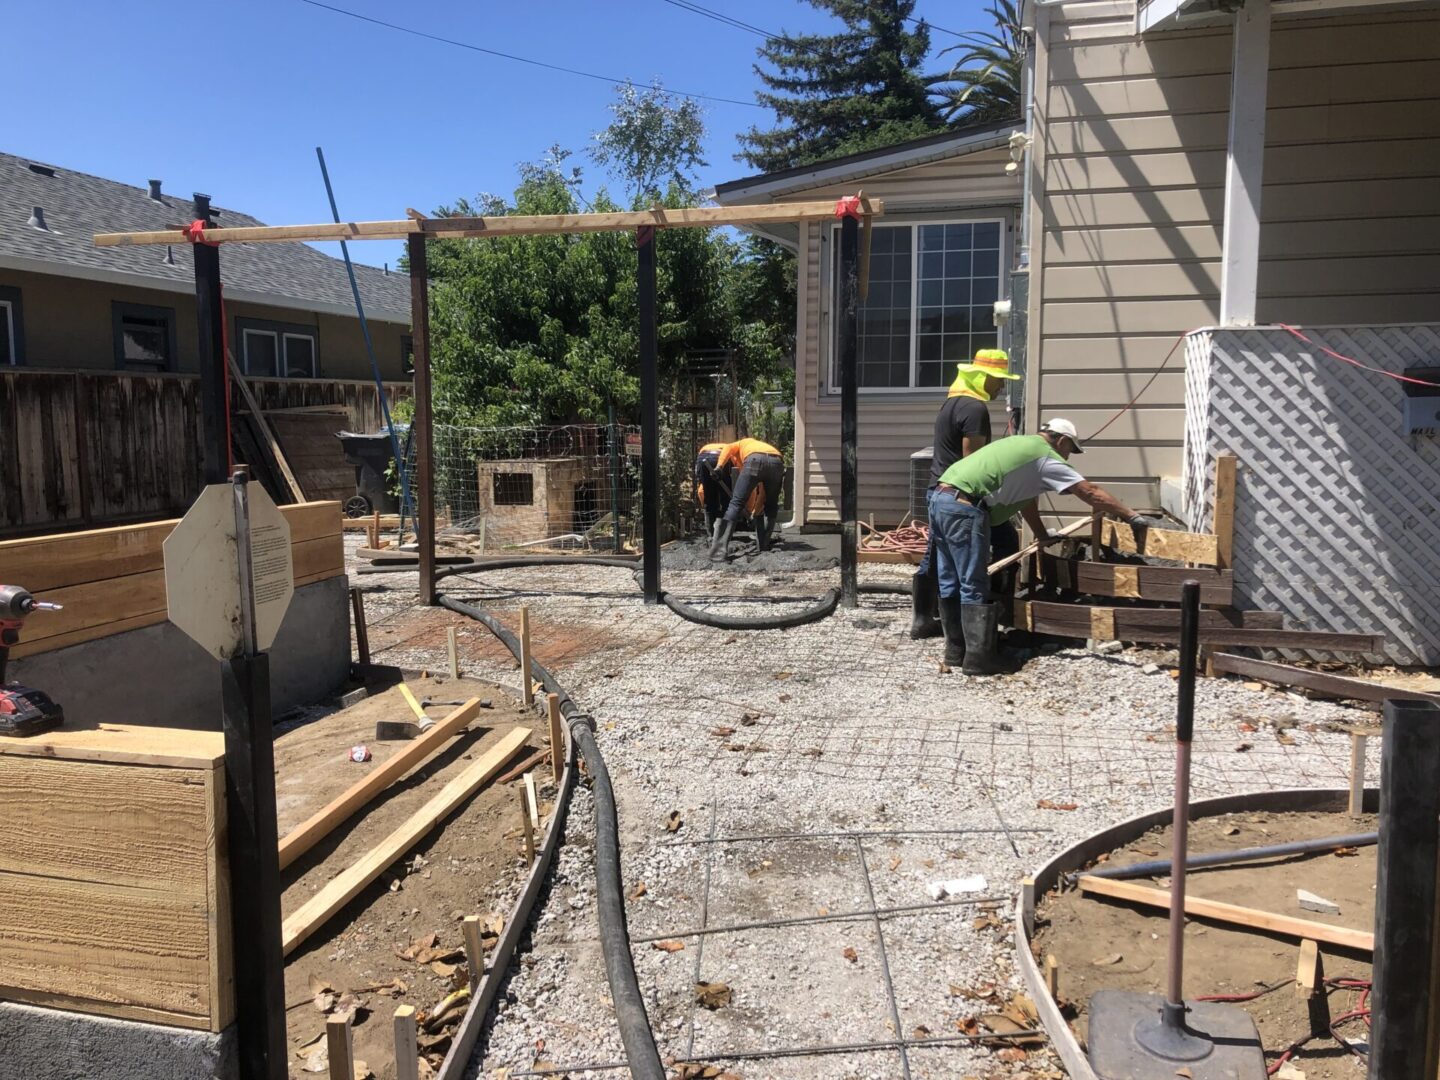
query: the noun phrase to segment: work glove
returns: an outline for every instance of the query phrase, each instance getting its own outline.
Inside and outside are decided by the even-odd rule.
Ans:
[[[1127,524],[1136,529],[1142,528],[1146,529],[1151,528],[1163,528],[1163,522],[1158,518],[1141,514],[1136,514],[1127,520]]]

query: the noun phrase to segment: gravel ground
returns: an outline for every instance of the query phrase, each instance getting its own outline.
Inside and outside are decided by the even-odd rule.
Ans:
[[[1061,848],[1117,820],[1170,805],[1174,687],[1163,652],[1065,650],[1033,658],[1019,674],[981,681],[939,672],[940,641],[909,641],[907,597],[866,595],[860,608],[796,630],[737,633],[686,623],[662,607],[646,608],[626,569],[553,567],[449,579],[445,591],[504,613],[528,603],[533,626],[563,633],[569,643],[553,668],[582,708],[592,711],[618,796],[626,892],[640,892],[628,905],[637,969],[663,1057],[706,1057],[747,1078],[1063,1076],[1045,1049],[1008,1063],[987,1048],[958,1044],[773,1058],[726,1057],[741,1052],[957,1035],[957,1022],[989,1008],[969,995],[1016,989],[1009,914],[1022,877]],[[576,1077],[624,1075],[580,1065],[623,1061],[596,936],[593,884],[593,806],[584,786],[576,792],[557,867],[477,1060],[477,1074],[496,1078],[554,1065]],[[1345,785],[1349,739],[1336,728],[1369,714],[1225,680],[1202,680],[1197,695],[1193,774],[1196,798],[1271,788]],[[724,574],[666,570],[665,586],[680,598],[752,614],[762,591],[804,600],[836,584],[834,571],[775,571],[756,566]],[[364,576],[370,625],[429,627],[458,616],[414,609],[413,574]],[[408,630],[374,658],[379,662],[433,670],[443,664],[443,647],[416,648]],[[937,904],[926,887],[973,874],[985,878],[980,891]],[[693,1005],[695,979],[729,985],[730,1003],[714,1010]],[[507,663],[466,658],[466,674],[503,680],[517,675]],[[919,907],[876,919],[867,914],[872,890],[877,907]],[[905,580],[887,568],[865,568],[861,580]],[[751,924],[799,918],[816,920],[778,927]],[[664,828],[672,811],[683,821],[675,833]],[[649,939],[684,942],[668,952]]]

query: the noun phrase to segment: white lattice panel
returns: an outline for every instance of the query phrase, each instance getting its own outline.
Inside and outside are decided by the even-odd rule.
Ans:
[[[1234,562],[1237,606],[1283,610],[1292,626],[1346,632],[1380,632],[1387,638],[1386,657],[1398,664],[1440,665],[1440,437],[1405,435],[1402,426],[1403,391],[1399,382],[1323,355],[1282,329],[1259,328],[1252,330],[1208,330],[1190,337],[1184,505],[1195,528],[1211,520],[1214,456],[1227,451],[1238,459]],[[1426,325],[1305,329],[1312,341],[1395,374],[1409,366],[1440,365],[1440,326]]]

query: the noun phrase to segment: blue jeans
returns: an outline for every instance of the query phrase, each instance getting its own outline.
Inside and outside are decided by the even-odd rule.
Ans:
[[[937,491],[930,499],[931,530],[934,537],[940,596],[947,599],[958,595],[963,604],[982,604],[989,602],[989,583],[987,570],[990,550],[990,529],[988,512],[961,500],[949,491]]]
[[[927,547],[921,561],[917,566],[915,573],[922,576],[930,572],[935,558],[935,532],[933,526],[933,510],[929,509],[935,493],[935,488],[933,485],[927,489],[926,497],[927,505],[927,520],[932,521],[928,531],[928,538]]]

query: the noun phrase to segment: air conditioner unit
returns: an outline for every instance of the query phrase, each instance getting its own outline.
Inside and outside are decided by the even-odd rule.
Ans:
[[[930,476],[934,452],[933,445],[927,447],[910,455],[910,513],[916,524],[928,524],[927,492],[930,484]]]

